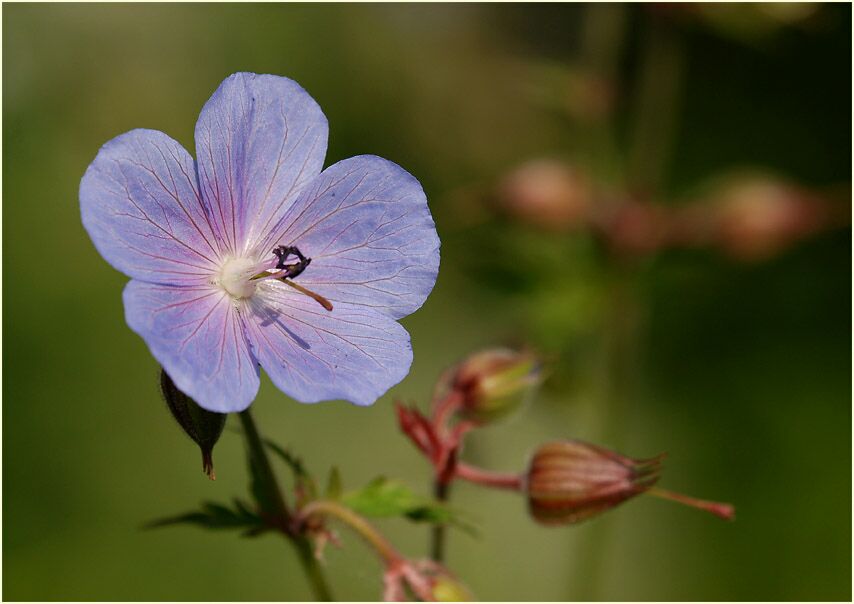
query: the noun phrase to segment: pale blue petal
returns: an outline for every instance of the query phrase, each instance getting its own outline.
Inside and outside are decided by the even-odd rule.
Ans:
[[[395,318],[406,316],[421,306],[435,284],[439,263],[439,240],[423,189],[415,178],[396,164],[376,156],[358,156],[340,162],[328,168],[314,181],[307,186],[280,222],[279,226],[263,244],[258,253],[279,244],[296,246],[313,261],[298,281],[336,303],[345,302],[372,308]]]
[[[325,155],[328,135],[328,122],[317,104],[296,82],[283,77],[245,73],[237,73],[224,80],[202,109],[195,130],[197,156],[202,194],[211,208],[214,220],[232,252],[241,255],[269,232],[293,201],[301,188],[321,172]]]
[[[127,324],[145,340],[152,354],[163,367],[179,388],[206,409],[216,412],[238,412],[248,407],[255,397],[259,387],[259,369],[249,350],[241,320],[229,296],[219,289],[208,286],[190,287],[177,287],[153,284],[132,280],[127,285],[123,294]]]
[[[337,304],[331,313],[312,300],[279,282],[268,281],[261,284],[248,305],[249,311],[244,318],[253,353],[276,386],[296,400],[307,403],[333,399],[343,399],[359,405],[369,405],[407,375],[412,361],[412,352],[409,336],[405,329],[387,315],[368,308],[343,303]]]
[[[220,257],[220,249],[198,191],[194,161],[180,145],[162,132],[151,130],[134,130],[114,138],[105,144],[87,170],[81,182],[79,193],[83,224],[101,255],[114,267],[132,277],[151,282],[179,284],[189,284],[208,281]]]

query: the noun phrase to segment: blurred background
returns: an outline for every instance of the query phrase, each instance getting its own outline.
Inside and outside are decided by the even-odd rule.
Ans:
[[[173,422],[157,391],[157,367],[143,343],[124,323],[120,294],[126,279],[101,260],[79,222],[78,180],[104,141],[137,126],[162,130],[191,149],[197,112],[222,79],[236,70],[284,75],[299,81],[321,105],[331,124],[327,164],[364,152],[388,157],[413,172],[424,184],[442,241],[442,265],[436,289],[422,309],[402,322],[412,333],[415,358],[410,377],[368,410],[337,402],[304,407],[288,399],[264,378],[253,411],[263,433],[292,447],[319,476],[337,464],[348,488],[382,474],[401,479],[419,493],[429,494],[430,467],[396,429],[393,398],[425,404],[441,370],[477,349],[498,345],[531,346],[547,358],[549,378],[525,412],[471,436],[465,459],[495,470],[522,470],[535,445],[556,438],[582,438],[639,457],[669,452],[662,486],[737,505],[734,524],[663,501],[643,497],[577,527],[545,528],[531,522],[521,497],[457,485],[452,502],[476,519],[482,536],[451,532],[447,562],[482,600],[849,600],[851,596],[851,9],[848,4],[732,5],[7,5],[3,9],[3,598],[10,600],[300,600],[312,597],[290,546],[271,535],[254,540],[187,527],[142,531],[145,521],[246,493],[247,474],[235,417],[215,450],[216,483],[202,475],[198,451]],[[327,551],[329,576],[340,599],[377,599],[381,592],[379,565],[356,537],[342,529],[345,548]],[[378,523],[403,553],[426,556],[428,529],[391,519]]]

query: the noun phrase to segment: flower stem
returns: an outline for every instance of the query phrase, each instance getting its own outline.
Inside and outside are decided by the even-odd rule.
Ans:
[[[290,512],[280,489],[256,425],[250,411],[247,409],[239,413],[246,441],[251,465],[257,474],[252,478],[265,490],[264,495],[268,500],[267,505],[268,509],[263,511],[280,517],[285,520],[290,519]]]
[[[331,516],[343,522],[362,537],[368,544],[372,546],[387,566],[401,561],[402,557],[393,546],[377,529],[361,516],[349,508],[338,502],[330,500],[314,500],[304,506],[299,512],[298,521],[303,522],[313,515]]]
[[[334,599],[322,568],[315,555],[313,548],[307,538],[301,536],[291,540],[297,551],[299,559],[317,601],[326,602],[332,602]]]
[[[652,487],[645,492],[660,498],[669,500],[702,510],[706,511],[726,520],[733,520],[735,515],[734,507],[730,504],[699,499],[657,487]]]
[[[685,57],[679,33],[675,28],[657,15],[648,12],[641,50],[641,62],[638,86],[635,92],[635,120],[628,165],[628,182],[634,191],[654,196],[664,182],[665,172],[674,142],[679,114]]]
[[[465,395],[456,389],[452,389],[447,395],[434,406],[431,422],[436,432],[447,436],[449,421],[453,414],[463,403]],[[440,467],[435,468],[433,490],[436,501],[446,503],[449,497],[450,484],[453,479],[457,464],[456,457],[457,450],[449,450]],[[431,558],[436,562],[442,562],[445,556],[446,528],[445,524],[434,524],[431,529]]]
[[[445,554],[446,534],[446,524],[436,524],[432,526],[431,535],[431,559],[440,563],[444,561]],[[450,482],[437,478],[434,482],[434,496],[437,501],[443,503],[447,502],[449,496]]]
[[[464,401],[464,394],[453,388],[440,402],[438,402],[435,406],[432,418],[433,425],[439,430],[446,430],[451,417],[462,405]]]
[[[314,555],[308,538],[290,529],[292,516],[274,474],[262,440],[250,411],[247,409],[239,413],[252,466],[257,474],[253,479],[253,489],[263,490],[263,496],[270,508],[262,511],[268,514],[272,514],[277,526],[285,537],[293,544],[317,600],[322,601],[333,601],[334,599],[319,563]]]

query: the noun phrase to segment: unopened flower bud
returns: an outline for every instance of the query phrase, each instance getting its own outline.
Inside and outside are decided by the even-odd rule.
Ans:
[[[385,587],[383,597],[384,601],[408,601],[407,591],[421,601],[449,602],[474,601],[473,595],[463,583],[450,571],[442,565],[431,560],[422,560],[414,561],[400,558],[387,567],[384,576],[384,583]]]
[[[602,448],[579,441],[559,441],[543,445],[536,452],[530,464],[527,476],[527,492],[530,513],[536,521],[548,525],[577,523],[607,510],[648,489],[658,481],[663,455],[647,460],[634,460]]]
[[[493,349],[474,354],[459,365],[454,375],[452,387],[464,397],[458,412],[465,418],[480,423],[493,421],[515,410],[532,390],[541,382],[541,364],[536,356],[528,352],[520,352],[507,349]]]
[[[546,230],[562,232],[578,226],[584,222],[586,214],[592,204],[593,193],[589,178],[578,169],[561,161],[549,159],[540,159],[525,163],[508,174],[500,183],[497,193],[497,201],[501,210],[521,221]]]
[[[224,428],[227,415],[208,411],[199,406],[194,400],[179,390],[167,373],[161,369],[160,383],[163,396],[174,418],[184,431],[201,449],[203,464],[203,470],[208,477],[214,480],[215,476],[213,468],[212,451]]]
[[[446,571],[431,578],[431,590],[434,602],[469,602],[474,601],[473,595],[461,581]]]

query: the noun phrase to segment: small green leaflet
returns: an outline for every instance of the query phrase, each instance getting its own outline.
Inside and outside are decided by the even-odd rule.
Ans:
[[[411,521],[453,525],[471,534],[476,534],[476,529],[470,522],[463,520],[457,512],[446,506],[414,493],[403,483],[382,477],[378,477],[361,489],[345,493],[340,499],[343,504],[364,516],[375,517],[405,517]]]
[[[325,499],[338,500],[342,497],[342,487],[340,474],[337,467],[333,466],[329,474],[325,495]]]

